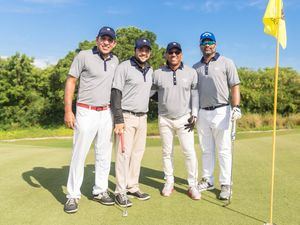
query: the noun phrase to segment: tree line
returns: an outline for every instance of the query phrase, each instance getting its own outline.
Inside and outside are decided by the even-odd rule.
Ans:
[[[64,112],[63,102],[65,81],[71,64],[74,57],[79,51],[92,48],[95,44],[95,41],[84,41],[78,44],[78,48],[70,52],[55,65],[50,66],[44,69],[37,68],[33,64],[34,59],[23,54],[18,53],[6,59],[0,59],[0,129],[8,129],[21,127],[40,126],[53,126],[62,125]],[[256,70],[252,70],[248,68],[239,68],[238,70],[241,81],[241,105],[243,112],[264,114],[273,112],[273,102],[274,68],[267,68]],[[156,36],[153,32],[147,31],[143,31],[134,27],[127,28],[121,28],[116,31],[117,35],[117,45],[113,52],[115,53],[122,62],[127,59],[134,53],[134,43],[137,38],[142,37],[148,38],[152,44],[152,55],[150,62],[155,70],[165,63],[164,56],[165,49],[158,46],[156,42]],[[300,109],[300,74],[292,68],[280,68],[279,73],[278,102],[278,113],[284,116],[293,113],[299,113]],[[157,106],[154,102],[150,102],[149,119],[153,120],[157,118]]]

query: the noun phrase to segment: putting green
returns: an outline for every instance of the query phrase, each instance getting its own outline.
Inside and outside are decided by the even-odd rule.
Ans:
[[[71,152],[71,140],[55,140],[21,141],[10,143],[0,142],[0,169],[1,173],[0,198],[0,224],[7,225],[59,225],[63,224],[94,225],[127,225],[131,224],[142,225],[172,225],[176,224],[189,225],[248,225],[262,224],[269,219],[269,198],[272,142],[271,133],[264,133],[260,134],[239,134],[235,143],[234,164],[234,183],[232,204],[227,207],[222,207],[223,203],[216,198],[220,189],[216,180],[216,190],[209,192],[204,192],[200,201],[191,200],[186,194],[187,186],[183,156],[177,144],[175,148],[175,171],[176,191],[168,198],[160,196],[160,191],[164,184],[162,169],[161,150],[158,139],[149,139],[141,170],[141,189],[151,195],[151,200],[143,202],[133,198],[133,206],[128,209],[128,217],[122,217],[122,209],[117,206],[104,206],[91,200],[91,189],[93,184],[94,174],[93,164],[94,158],[93,151],[90,152],[86,161],[85,173],[79,210],[76,214],[70,215],[63,212],[63,205],[65,201],[66,185]],[[300,225],[300,206],[299,202],[300,172],[300,130],[278,132],[277,141],[273,222],[279,225]],[[109,189],[113,191],[115,187],[114,168],[114,162],[112,162],[111,173],[109,180]],[[200,160],[199,145],[196,144],[197,154]],[[198,166],[201,168],[201,159]],[[218,169],[215,175],[217,177]]]

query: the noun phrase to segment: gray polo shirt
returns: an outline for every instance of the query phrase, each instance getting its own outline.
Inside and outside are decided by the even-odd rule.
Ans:
[[[197,79],[197,74],[195,70],[182,63],[181,62],[181,66],[175,71],[171,70],[168,65],[163,66],[157,70],[154,71],[153,78],[153,85],[152,89],[157,90],[158,94],[158,114],[172,119],[175,119],[192,112],[193,115],[197,116],[198,106]]]
[[[79,85],[77,102],[87,104],[93,106],[102,106],[110,104],[111,87],[114,74],[116,68],[119,63],[119,61],[117,57],[111,54],[108,59],[104,60],[96,46],[93,49],[80,51],[78,55],[74,59],[69,71],[69,75],[80,79],[79,81]]]
[[[144,112],[144,113],[148,112],[148,106],[152,81],[152,76],[153,70],[148,64],[144,69],[140,68],[136,62],[134,56],[132,58],[121,63],[117,68],[114,77],[112,88],[119,89],[122,93],[122,97],[121,106],[123,110],[135,112]]]
[[[217,52],[216,55],[212,58],[208,64],[205,63],[203,58],[197,63],[192,67],[196,69],[198,76],[198,80],[199,102],[200,108],[208,107],[213,106],[217,106],[223,104],[230,104],[229,95],[229,89],[234,86],[240,84],[240,82],[236,67],[231,59],[221,56]]]

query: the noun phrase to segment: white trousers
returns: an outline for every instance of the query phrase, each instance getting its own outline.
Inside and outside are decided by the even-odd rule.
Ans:
[[[231,163],[232,158],[231,151],[231,125],[230,121],[231,115],[231,106],[225,106],[212,110],[206,110],[200,109],[198,116],[197,127],[199,138],[200,146],[202,150],[202,177],[207,178],[210,183],[214,183],[214,175],[213,177],[215,163],[216,151],[218,152],[220,171],[219,177],[219,181],[221,185],[230,185]]]
[[[173,162],[174,154],[174,150],[173,141],[175,133],[177,133],[181,148],[185,157],[185,163],[188,175],[187,181],[190,187],[197,185],[198,171],[198,163],[195,151],[194,144],[194,132],[189,132],[185,129],[184,125],[188,123],[189,114],[181,117],[177,119],[168,119],[167,117],[159,116],[159,129],[163,147],[162,156],[163,154],[163,168],[165,175],[166,181],[170,183],[174,183],[174,174],[173,176],[174,168]]]
[[[76,115],[76,119],[73,140],[73,151],[70,166],[67,187],[68,195],[67,193],[67,198],[80,198],[81,194],[80,189],[83,181],[85,160],[93,141],[94,141],[95,163],[95,183],[93,187],[93,194],[96,195],[108,189],[108,178],[110,170],[112,147],[112,115],[110,109],[102,111],[91,110],[81,107],[77,107]]]

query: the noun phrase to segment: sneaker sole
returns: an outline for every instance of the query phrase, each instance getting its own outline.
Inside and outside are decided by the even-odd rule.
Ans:
[[[192,197],[192,196],[189,191],[187,194],[192,200],[200,200],[201,199],[201,195],[199,198],[196,198]]]
[[[126,205],[125,205],[119,204],[116,200],[116,204],[120,206],[121,207],[125,208],[126,206]],[[134,204],[131,203],[129,204],[127,204],[127,208],[128,207],[130,207]]]
[[[74,210],[67,210],[69,211],[65,210],[63,211],[69,214],[76,213],[78,210],[78,208]]]
[[[93,202],[94,201],[101,203],[102,205],[111,206],[115,204],[115,202],[111,202],[109,203],[103,202],[100,200],[93,198]]]
[[[160,194],[164,197],[167,197],[172,196],[170,195],[176,190],[173,188],[170,193],[170,194],[166,195],[162,193]]]
[[[230,197],[226,198],[219,197],[220,200],[225,200],[223,201],[228,200],[230,199],[228,198]],[[231,199],[232,199],[232,195],[230,198]]]
[[[211,187],[210,187],[206,189],[199,190],[199,192],[207,191],[214,190],[216,188],[213,186]]]
[[[140,198],[133,195],[127,194],[128,198],[134,199],[135,198],[142,201],[148,200],[152,197],[149,196],[144,198]]]

